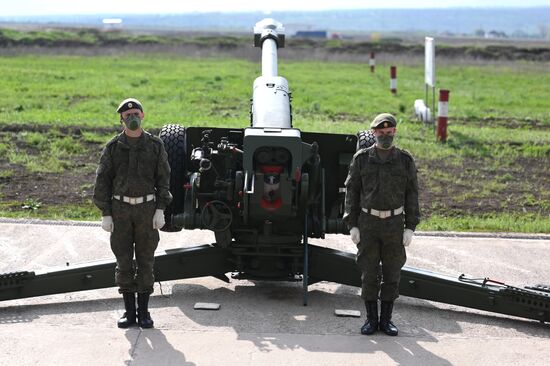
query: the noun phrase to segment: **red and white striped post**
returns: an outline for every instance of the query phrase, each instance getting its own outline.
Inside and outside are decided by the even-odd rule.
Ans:
[[[397,92],[397,70],[396,66],[391,66],[390,69],[390,87],[391,93],[396,94]]]
[[[376,65],[375,56],[375,52],[371,52],[370,55],[369,64],[371,73],[374,73],[375,71],[375,63]]]
[[[448,107],[449,95],[450,91],[446,90],[440,89],[439,95],[438,112],[437,136],[437,140],[444,142],[446,142],[447,136]]]

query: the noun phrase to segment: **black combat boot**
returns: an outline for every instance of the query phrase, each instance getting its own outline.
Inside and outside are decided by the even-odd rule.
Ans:
[[[131,292],[124,292],[123,297],[125,308],[125,312],[122,317],[118,320],[117,324],[119,328],[127,328],[132,325],[136,323],[136,304],[135,293]]]
[[[138,308],[137,313],[139,326],[142,328],[152,328],[154,324],[153,320],[151,319],[150,314],[148,310],[148,305],[150,294],[148,293],[138,293],[138,300],[137,298]]]
[[[398,330],[391,320],[393,307],[393,301],[381,301],[381,311],[380,318],[379,329],[388,335],[393,336],[398,336]]]
[[[377,301],[365,301],[365,303],[367,314],[367,319],[364,324],[361,328],[361,334],[366,335],[370,335],[374,333],[378,328],[378,308]]]

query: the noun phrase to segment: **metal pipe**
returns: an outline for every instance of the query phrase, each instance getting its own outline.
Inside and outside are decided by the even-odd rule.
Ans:
[[[276,41],[272,38],[268,38],[263,41],[262,46],[262,76],[267,77],[277,76],[278,71],[277,50],[278,46]]]

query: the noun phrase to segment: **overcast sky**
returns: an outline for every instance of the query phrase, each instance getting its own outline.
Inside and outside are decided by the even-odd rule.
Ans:
[[[397,0],[339,0],[331,1],[267,0],[144,0],[6,0],[0,0],[0,16],[29,15],[89,14],[168,13],[209,12],[215,11],[230,12],[257,11],[307,10],[348,9],[389,8],[434,8],[457,7],[517,7],[550,6],[550,0],[417,0],[413,1]]]

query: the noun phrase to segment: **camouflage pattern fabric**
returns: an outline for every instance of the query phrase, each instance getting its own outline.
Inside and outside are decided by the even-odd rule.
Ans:
[[[115,280],[120,292],[129,292],[152,293],[154,281],[154,253],[159,243],[159,232],[152,227],[152,219],[156,209],[154,201],[133,205],[114,200],[112,206],[114,229],[110,239],[111,248],[116,258]],[[135,252],[135,266],[133,260]]]
[[[408,152],[394,147],[386,160],[379,159],[374,146],[358,151],[353,157],[345,185],[346,189],[344,221],[349,227],[359,227],[361,240],[358,246],[357,263],[362,272],[362,297],[368,301],[377,300],[379,290],[382,301],[392,301],[398,297],[400,271],[406,260],[406,254],[402,241],[404,228],[415,229],[420,220],[418,193],[417,171],[412,157]],[[378,210],[387,210],[396,209],[404,205],[404,214],[383,219],[363,212],[361,208],[370,208]]]
[[[154,252],[158,245],[159,237],[158,231],[152,228],[152,219],[156,209],[165,209],[172,199],[169,189],[170,168],[167,159],[167,154],[160,139],[144,131],[136,143],[131,143],[123,132],[108,142],[102,153],[96,174],[93,201],[101,211],[103,216],[113,216],[114,230],[111,234],[111,248],[117,260],[115,279],[120,292],[152,292],[154,281],[153,272]],[[133,205],[115,200],[112,195],[140,197],[153,193],[156,200]],[[133,264],[134,252],[137,266]]]
[[[380,295],[381,301],[394,301],[399,295],[400,271],[406,261],[406,252],[403,243],[403,214],[389,218],[381,219],[369,214],[362,212],[358,220],[361,242],[357,245],[358,249],[356,261],[362,273],[362,290],[361,297],[366,301],[376,301]]]
[[[108,142],[102,153],[96,173],[96,179],[93,198],[94,203],[101,211],[103,216],[111,216],[111,204],[113,195],[136,197],[144,196],[150,194],[156,194],[156,208],[164,210],[172,198],[169,189],[170,169],[167,158],[167,154],[160,138],[143,131],[137,144],[132,146],[128,143],[128,139],[123,132]]]
[[[389,157],[384,162],[378,157],[375,146],[359,150],[353,157],[345,184],[346,188],[345,209],[343,220],[349,228],[358,226],[357,221],[362,208],[371,208],[379,210],[387,210],[394,209],[404,206],[405,212],[405,227],[414,231],[420,220],[418,197],[417,171],[413,158],[408,152],[394,147]]]

